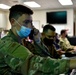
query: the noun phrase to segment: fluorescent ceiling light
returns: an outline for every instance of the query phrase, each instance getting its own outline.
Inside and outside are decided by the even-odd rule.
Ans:
[[[73,5],[72,1],[70,0],[59,0],[59,2],[63,5]]]
[[[31,2],[24,2],[24,4],[30,7],[40,7],[40,5],[33,1],[29,1]]]
[[[0,4],[0,8],[3,9],[9,9],[11,7],[9,6],[4,4]]]

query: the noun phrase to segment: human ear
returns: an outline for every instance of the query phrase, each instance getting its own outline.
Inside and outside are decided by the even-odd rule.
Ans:
[[[10,20],[11,25],[15,25],[15,21],[12,17],[11,22]]]

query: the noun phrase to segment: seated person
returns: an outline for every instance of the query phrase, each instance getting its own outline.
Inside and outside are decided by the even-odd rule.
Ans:
[[[60,56],[57,52],[53,43],[54,41],[55,32],[55,28],[50,25],[45,25],[43,29],[43,30],[42,34],[41,39],[40,39],[35,36],[32,37],[35,39],[31,39],[32,41],[33,42],[25,41],[25,38],[23,42],[24,43],[24,47],[25,45],[33,54],[43,56],[44,57],[49,56],[53,58],[60,58]],[[31,38],[30,35],[33,35],[35,33],[32,33],[29,35],[29,40]],[[39,39],[39,43],[38,41]],[[35,31],[36,31],[36,30],[35,29]],[[50,36],[51,36],[51,37],[50,38]],[[36,42],[36,40],[37,40],[37,41]]]
[[[67,51],[65,52],[69,51],[74,52],[76,51],[76,46],[71,45],[67,38],[66,37],[67,33],[66,30],[61,30],[61,35],[59,39],[60,40],[59,45],[61,46],[62,50]]]
[[[59,44],[59,38],[58,33],[56,33],[53,44],[55,45],[57,53],[60,55],[64,54],[66,52],[62,50]]]
[[[0,39],[0,75],[58,75],[62,73],[63,73],[67,74],[65,73],[70,69],[76,68],[76,59],[53,59],[48,56],[49,57],[43,57],[36,55],[32,54],[27,48],[22,45],[22,41],[21,40],[26,37],[28,37],[28,36],[30,33],[30,32],[29,28],[25,26],[30,25],[31,25],[31,20],[30,22],[29,20],[29,24],[22,25],[23,23],[29,19],[30,20],[31,14],[34,14],[29,12],[33,12],[31,10],[24,6],[20,5],[15,5],[10,8],[10,13],[9,17],[10,15],[11,30],[9,30],[8,35],[7,34],[4,38]],[[28,30],[29,30],[29,34],[27,34]],[[20,24],[20,25],[19,27],[18,20]],[[25,34],[24,36],[24,33],[28,35],[26,36]],[[18,33],[22,32],[21,33],[21,34]]]
[[[59,58],[61,56],[57,53],[56,49],[57,49],[54,44],[55,44],[54,40],[55,36],[55,29],[52,25],[48,24],[49,25],[45,25],[43,28],[42,37],[41,39],[44,44],[48,49],[48,51],[53,58]],[[56,44],[56,46],[57,46],[57,45]]]
[[[55,35],[55,41],[58,45],[59,41],[59,36],[57,32]]]

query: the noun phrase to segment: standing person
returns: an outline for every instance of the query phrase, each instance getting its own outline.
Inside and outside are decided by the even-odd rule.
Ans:
[[[7,35],[1,39],[0,40],[0,75],[59,75],[61,73],[65,73],[69,70],[68,69],[72,68],[76,68],[76,62],[75,58],[73,61],[72,59],[70,60],[60,59],[56,60],[58,59],[53,59],[49,57],[42,57],[35,55],[32,54],[27,48],[22,45],[22,41],[21,40],[26,37],[28,37],[28,36],[31,32],[32,27],[31,23],[31,19],[30,18],[33,13],[31,9],[27,8],[26,6],[20,5],[15,5],[11,7],[10,10],[9,18],[11,25],[11,30],[9,30],[8,35]]]

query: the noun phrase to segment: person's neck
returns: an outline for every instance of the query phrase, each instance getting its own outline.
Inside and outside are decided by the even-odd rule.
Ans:
[[[14,34],[14,35],[18,37],[18,35],[15,29],[13,28],[11,28],[11,29]]]

